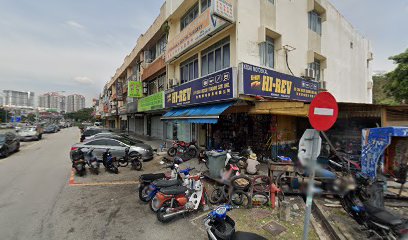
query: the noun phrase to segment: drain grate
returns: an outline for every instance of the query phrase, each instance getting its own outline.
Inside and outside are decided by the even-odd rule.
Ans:
[[[277,236],[283,232],[286,231],[286,228],[283,226],[273,221],[270,222],[264,226],[262,228],[266,231],[274,236]]]

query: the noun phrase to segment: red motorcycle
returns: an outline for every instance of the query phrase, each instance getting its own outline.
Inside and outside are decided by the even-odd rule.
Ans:
[[[158,202],[161,202],[161,206],[157,213],[157,217],[160,222],[165,223],[169,222],[175,218],[179,215],[189,212],[196,211],[200,209],[205,209],[207,202],[208,197],[203,183],[201,180],[202,176],[199,175],[189,177],[189,190],[190,192],[189,197],[179,195],[182,189],[179,191],[174,191],[174,196],[170,195],[171,190],[165,189],[156,194],[156,198]]]
[[[192,158],[196,156],[197,156],[197,149],[196,142],[194,141],[188,143],[183,141],[181,141],[175,140],[177,141],[173,141],[172,145],[173,146],[168,149],[167,154],[172,157],[177,156],[175,155],[182,157],[182,156],[186,156],[188,158]]]

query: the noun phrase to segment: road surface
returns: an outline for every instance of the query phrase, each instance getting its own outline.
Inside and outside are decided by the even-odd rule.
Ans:
[[[42,239],[141,239],[157,240],[194,239],[206,239],[204,232],[190,222],[195,216],[180,219],[173,223],[164,225],[158,222],[155,215],[150,210],[148,206],[141,203],[137,198],[135,184],[112,185],[97,185],[73,186],[68,184],[71,176],[70,163],[68,153],[71,145],[79,140],[79,130],[75,128],[69,128],[55,134],[45,135],[43,141],[24,143],[20,151],[4,159],[0,159],[0,239]],[[136,175],[129,180],[138,179]],[[134,172],[138,175],[144,172]],[[105,178],[110,176],[105,174]]]

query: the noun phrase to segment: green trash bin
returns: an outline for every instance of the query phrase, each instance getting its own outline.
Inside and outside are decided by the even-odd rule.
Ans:
[[[212,178],[220,178],[221,176],[221,170],[224,168],[226,159],[227,157],[227,152],[225,151],[218,152],[213,150],[214,151],[209,151],[207,152],[208,160],[208,166],[211,179]]]

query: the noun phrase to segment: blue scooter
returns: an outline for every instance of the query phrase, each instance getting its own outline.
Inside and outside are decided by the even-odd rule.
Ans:
[[[204,224],[206,229],[209,240],[268,240],[261,236],[254,233],[244,232],[235,232],[235,224],[234,220],[230,218],[227,214],[227,212],[239,207],[234,207],[230,205],[221,205],[214,210],[210,212],[204,220]]]

